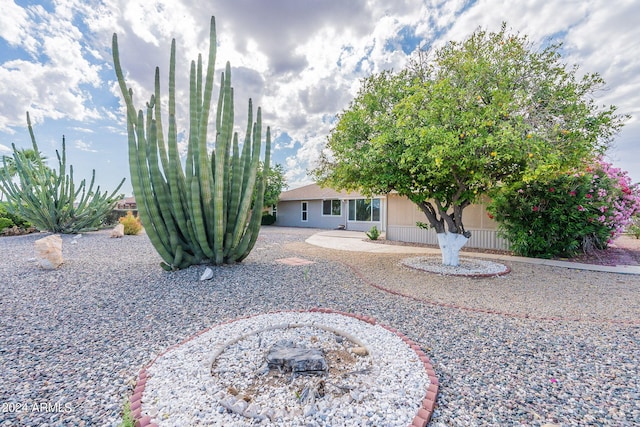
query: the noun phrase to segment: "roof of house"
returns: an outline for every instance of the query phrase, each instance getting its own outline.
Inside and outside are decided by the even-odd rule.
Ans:
[[[339,199],[360,198],[365,196],[355,191],[350,192],[344,191],[339,191],[329,188],[323,188],[316,184],[310,184],[305,186],[290,190],[281,193],[279,199],[281,201],[315,200]]]

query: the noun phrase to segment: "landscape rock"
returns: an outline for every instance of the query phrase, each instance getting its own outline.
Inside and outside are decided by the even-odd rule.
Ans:
[[[317,375],[326,373],[329,369],[322,350],[317,348],[309,348],[299,347],[289,341],[283,341],[273,346],[269,351],[266,357],[269,368],[275,368],[285,372],[291,371],[295,375]]]
[[[200,281],[209,280],[213,278],[213,270],[210,268],[206,268],[200,278]]]
[[[35,247],[36,257],[39,266],[46,269],[56,269],[63,263],[62,250],[62,240],[60,236],[56,235],[51,235],[44,238],[36,240],[34,243]]]
[[[117,224],[111,232],[110,237],[113,238],[120,238],[124,236],[124,225],[122,224]]]

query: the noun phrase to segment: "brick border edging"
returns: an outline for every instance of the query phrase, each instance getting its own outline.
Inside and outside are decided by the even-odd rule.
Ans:
[[[432,364],[428,357],[418,344],[396,329],[386,325],[378,323],[376,319],[369,316],[345,312],[323,307],[315,307],[305,310],[280,310],[240,317],[222,322],[206,328],[174,345],[170,346],[142,368],[139,373],[134,390],[129,400],[131,412],[135,427],[159,427],[149,415],[142,415],[142,399],[148,377],[149,377],[147,369],[153,365],[157,359],[171,351],[189,342],[214,328],[237,321],[267,314],[288,313],[318,313],[337,314],[357,319],[373,325],[377,325],[398,336],[408,347],[414,351],[422,363],[429,380],[429,385],[420,407],[408,427],[426,427],[435,409],[439,386],[439,382]]]
[[[438,307],[447,308],[451,308],[475,313],[486,314],[493,314],[513,318],[541,321],[559,321],[580,322],[621,326],[636,326],[640,325],[640,320],[635,321],[631,320],[595,319],[588,319],[554,316],[550,317],[534,316],[526,314],[513,313],[497,310],[470,307],[451,303],[440,302],[418,297],[378,285],[365,276],[358,268],[342,261],[337,261],[353,271],[359,279],[367,285],[387,293],[410,299],[414,301]],[[480,276],[465,276],[471,278],[480,278]],[[497,277],[495,274],[488,277]],[[405,266],[414,270],[418,270],[407,266]]]

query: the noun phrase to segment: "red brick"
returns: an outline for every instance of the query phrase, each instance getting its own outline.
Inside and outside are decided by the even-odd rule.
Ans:
[[[424,399],[422,402],[422,408],[430,412],[433,412],[435,406],[435,402],[434,400]]]
[[[422,408],[418,410],[417,416],[428,421],[430,420],[432,413],[432,412]]]
[[[151,425],[151,417],[149,416],[145,416],[136,421],[134,425],[136,427],[147,427],[150,423]]]
[[[137,401],[140,401],[142,396],[142,393],[135,393],[131,396],[130,401],[132,404]]]
[[[426,401],[427,400],[435,401],[436,399],[436,393],[431,391],[427,391],[426,397]]]
[[[130,409],[131,411],[135,411],[135,410],[140,408],[141,406],[141,401],[139,400],[131,404],[130,405]]]
[[[428,422],[427,420],[422,418],[418,416],[415,416],[412,423],[412,426],[419,427],[426,427]]]
[[[140,419],[141,417],[141,407],[139,407],[134,410],[131,411],[132,416],[134,420]]]

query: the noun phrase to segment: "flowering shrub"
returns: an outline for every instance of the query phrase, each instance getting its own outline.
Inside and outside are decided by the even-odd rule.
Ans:
[[[637,184],[633,184],[626,173],[604,161],[598,161],[594,166],[586,167],[584,171],[574,172],[549,179],[525,183],[519,182],[495,194],[489,209],[499,223],[501,234],[510,241],[512,251],[520,255],[548,258],[558,256],[571,257],[580,251],[589,252],[595,249],[603,249],[631,223],[634,213],[640,212],[640,189]]]

